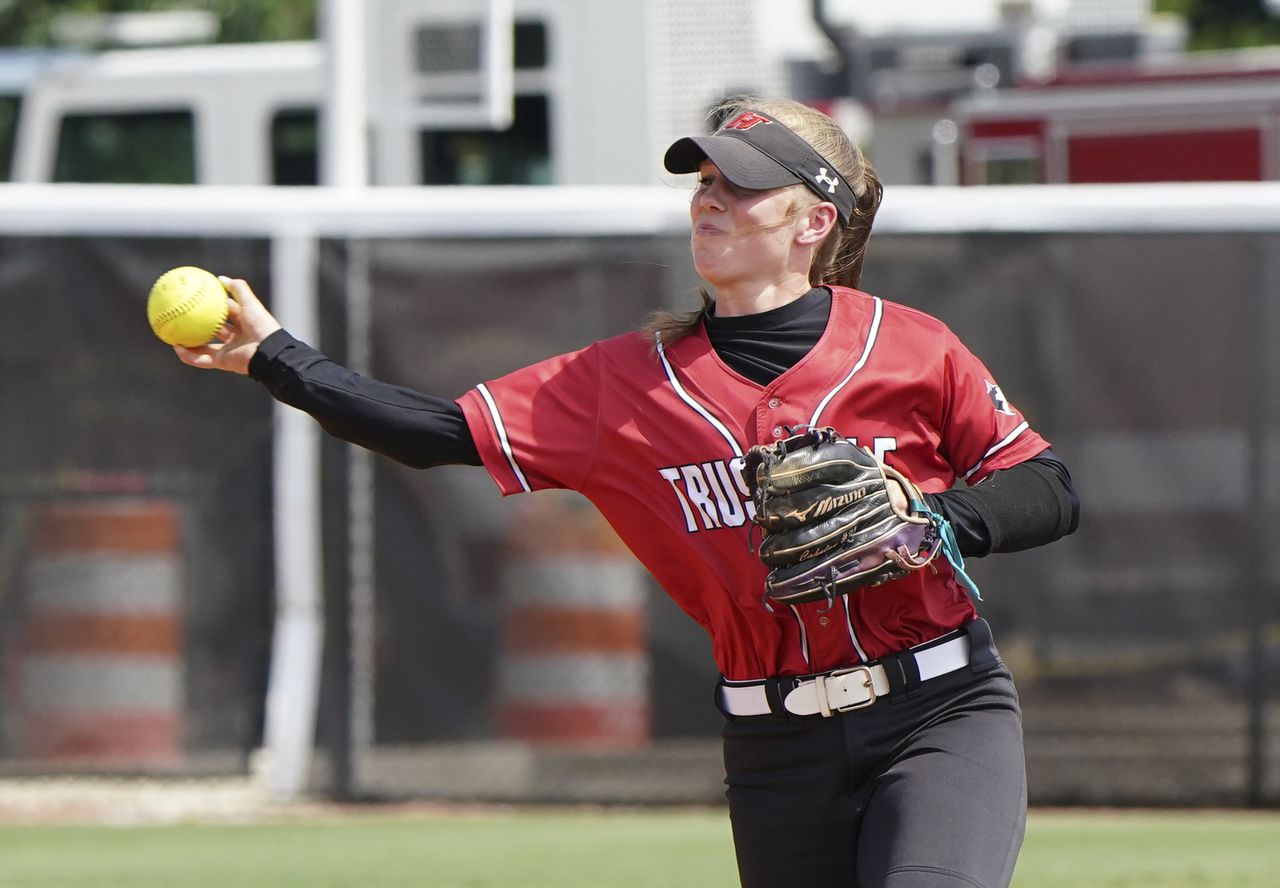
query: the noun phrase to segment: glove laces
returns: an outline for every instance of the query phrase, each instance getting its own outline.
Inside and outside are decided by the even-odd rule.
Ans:
[[[978,601],[983,600],[979,589],[964,569],[964,562],[952,527],[949,521],[939,513],[931,509],[923,502],[915,501],[911,504],[913,509],[927,516],[937,529],[941,539],[943,553],[953,569],[955,575],[966,588],[969,594]]]

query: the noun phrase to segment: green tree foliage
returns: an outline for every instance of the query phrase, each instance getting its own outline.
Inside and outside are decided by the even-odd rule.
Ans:
[[[1156,0],[1155,11],[1182,15],[1190,28],[1188,48],[1194,50],[1225,49],[1280,44],[1280,20],[1269,12],[1264,0]]]
[[[313,39],[317,32],[317,0],[189,0],[185,2],[170,0],[0,0],[0,45],[50,46],[54,43],[50,26],[57,16],[64,13],[110,13],[158,10],[191,9],[212,11],[219,20],[218,42],[250,42],[274,40]]]

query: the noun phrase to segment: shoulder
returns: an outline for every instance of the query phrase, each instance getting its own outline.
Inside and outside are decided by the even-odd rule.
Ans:
[[[880,323],[889,325],[901,335],[915,335],[927,338],[955,339],[955,335],[945,322],[919,309],[872,295],[860,290],[844,287],[832,287],[833,299],[868,313],[879,312]]]
[[[640,331],[633,331],[615,336],[593,341],[575,350],[548,357],[539,363],[546,364],[580,363],[584,362],[596,364],[634,362],[653,352],[653,342],[650,336]]]
[[[654,335],[639,329],[596,341],[589,348],[595,351],[602,361],[621,362],[628,362],[645,359],[652,360],[655,349]]]
[[[581,353],[590,359],[601,373],[626,376],[642,373],[651,368],[656,368],[660,363],[653,334],[639,330],[633,330],[622,334],[598,340],[583,349]]]
[[[653,350],[654,335],[648,331],[640,330],[632,330],[599,340],[594,345],[609,353],[632,353],[638,351]]]

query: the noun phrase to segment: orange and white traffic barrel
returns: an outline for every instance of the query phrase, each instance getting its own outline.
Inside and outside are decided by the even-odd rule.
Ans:
[[[594,748],[632,748],[648,743],[652,734],[647,641],[647,580],[642,568],[592,506],[574,496],[540,493],[525,500],[514,526],[524,529],[523,538],[514,542],[503,574],[502,653],[498,673],[498,727],[503,737],[536,743],[590,746]]]
[[[168,501],[144,499],[35,505],[30,513],[23,627],[18,646],[12,717],[14,751],[19,758],[109,766],[140,766],[172,763],[182,754],[184,708],[181,615],[182,566],[177,508]]]

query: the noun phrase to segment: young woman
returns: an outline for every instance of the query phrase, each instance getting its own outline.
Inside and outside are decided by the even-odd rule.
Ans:
[[[1026,800],[1020,710],[1012,682],[960,578],[949,563],[827,602],[768,608],[761,603],[766,571],[750,547],[752,505],[742,466],[745,451],[803,428],[834,427],[916,482],[934,510],[950,520],[962,554],[978,556],[1045,544],[1076,529],[1078,507],[1067,470],[1004,394],[984,365],[936,318],[855,290],[882,188],[871,166],[830,118],[792,101],[739,100],[722,109],[724,124],[712,135],[679,139],[664,157],[669,172],[699,174],[690,205],[693,264],[711,289],[702,311],[652,318],[647,330],[607,339],[476,386],[454,402],[361,378],[288,335],[241,280],[224,279],[234,297],[230,322],[212,346],[176,352],[189,365],[251,374],[279,400],[310,412],[329,432],[412,466],[483,464],[505,494],[549,488],[571,488],[589,497],[677,604],[708,631],[719,670],[727,793],[741,881],[745,886],[1004,886],[1011,878],[1025,823]],[[833,711],[815,704],[815,688],[853,672],[864,678],[870,697]]]

